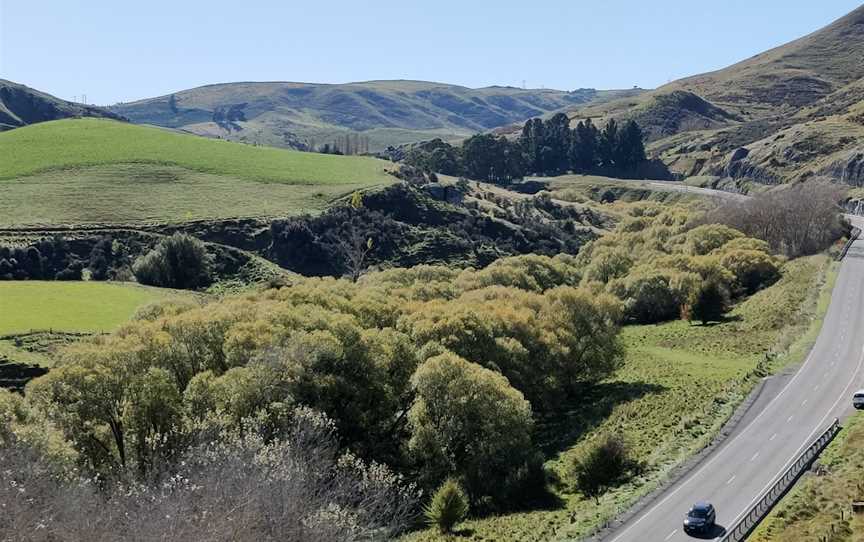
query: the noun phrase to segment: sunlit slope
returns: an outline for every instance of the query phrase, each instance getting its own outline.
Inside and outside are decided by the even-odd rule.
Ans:
[[[388,184],[396,180],[385,172],[388,162],[366,157],[344,157],[253,146],[216,140],[160,129],[101,119],[70,119],[20,128],[0,134],[0,186],[4,195],[0,200],[0,226],[101,223],[165,222],[257,216],[279,216],[322,210],[334,199],[356,190]]]

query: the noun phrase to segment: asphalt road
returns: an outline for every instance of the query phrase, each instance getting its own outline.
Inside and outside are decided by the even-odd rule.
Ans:
[[[716,506],[718,528],[701,538],[712,539],[723,536],[725,527],[734,525],[794,460],[836,417],[843,418],[852,412],[851,395],[864,385],[864,259],[864,239],[854,243],[842,264],[822,330],[809,356],[799,369],[763,408],[744,424],[687,476],[671,487],[654,502],[616,531],[604,538],[604,542],[674,542],[694,539],[683,532],[682,523],[686,511],[695,501],[708,500]]]

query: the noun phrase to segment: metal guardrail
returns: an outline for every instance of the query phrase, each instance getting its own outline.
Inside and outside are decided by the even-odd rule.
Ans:
[[[857,240],[861,233],[860,229],[856,227],[853,227],[849,238],[838,255],[837,260],[840,261],[844,258],[854,242]]]
[[[833,423],[807,448],[773,485],[745,515],[737,524],[728,528],[720,542],[741,542],[748,536],[796,481],[811,465],[828,444],[840,430],[839,420],[835,419]]]

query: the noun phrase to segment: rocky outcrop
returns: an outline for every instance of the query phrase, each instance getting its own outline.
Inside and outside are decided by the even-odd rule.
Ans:
[[[818,174],[822,176],[827,177],[835,181],[853,186],[864,186],[864,148],[859,147],[844,154],[819,170]]]

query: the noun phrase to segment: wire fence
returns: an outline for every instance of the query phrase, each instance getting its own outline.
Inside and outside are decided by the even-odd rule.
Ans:
[[[839,420],[835,419],[833,423],[805,450],[774,484],[744,516],[738,523],[728,528],[720,542],[740,542],[744,540],[770,511],[795,482],[812,464],[822,451],[840,430]]]

